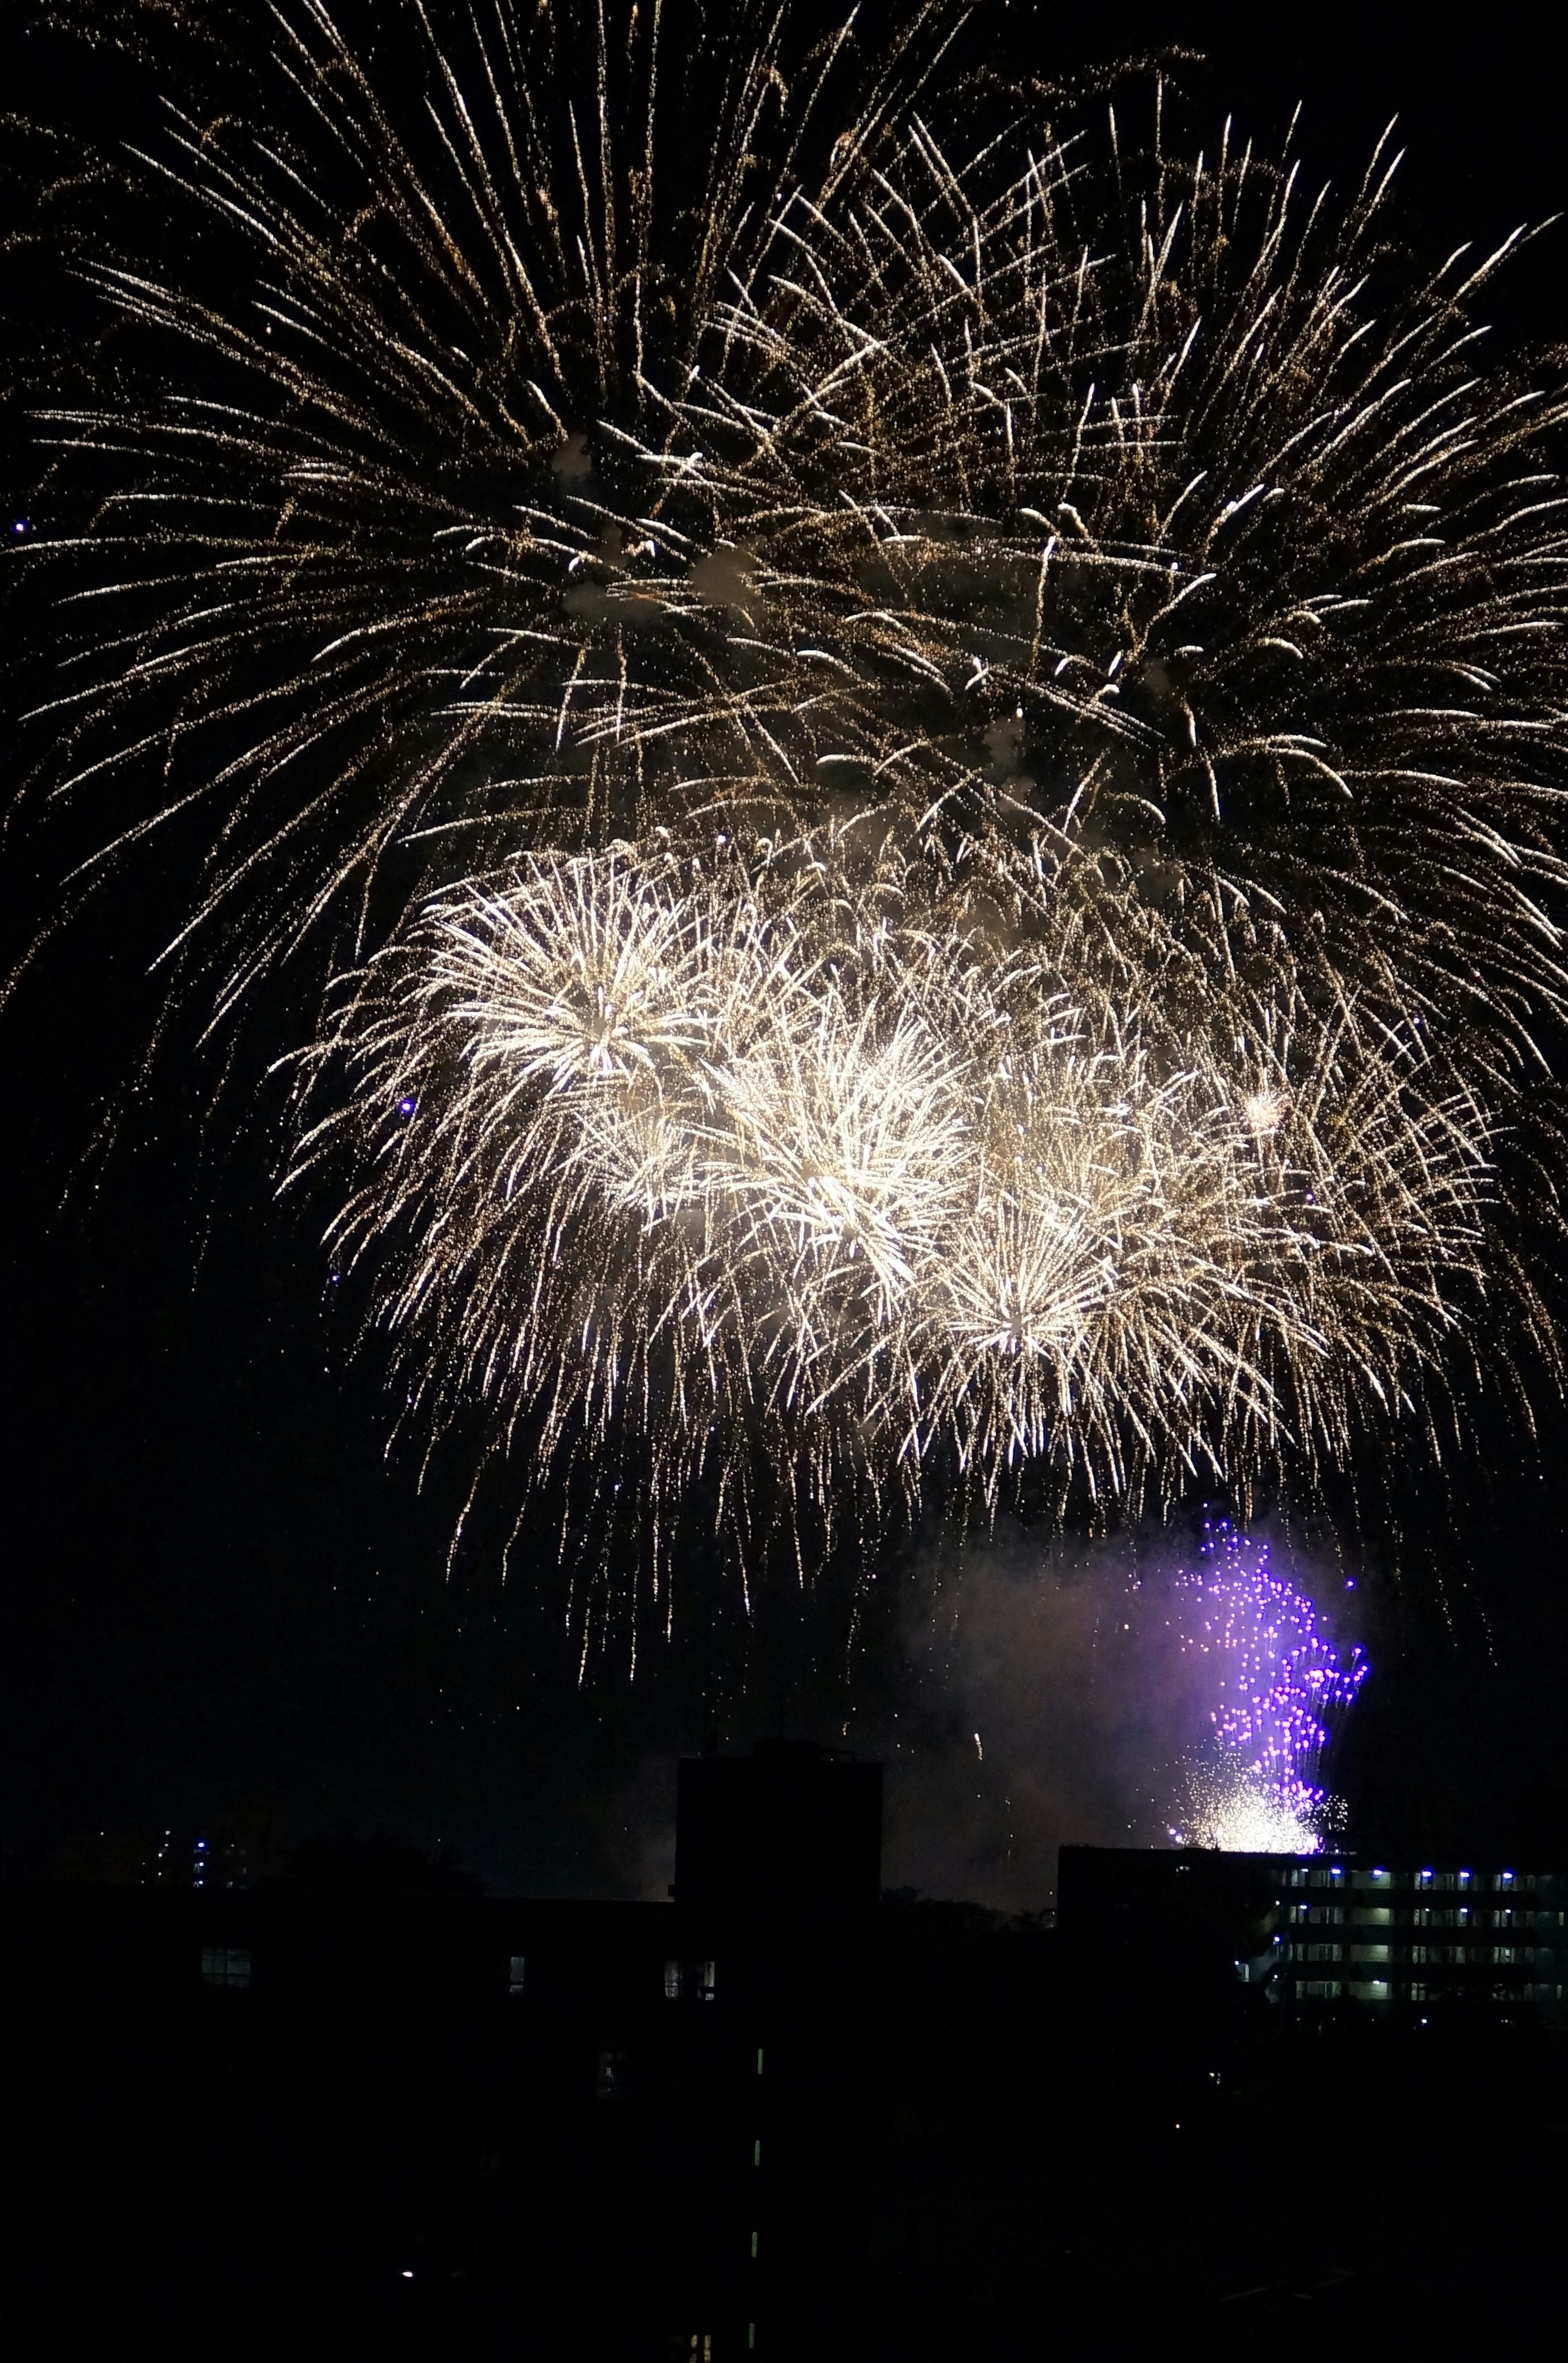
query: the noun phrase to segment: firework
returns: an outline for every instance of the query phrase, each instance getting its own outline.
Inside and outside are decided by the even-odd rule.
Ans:
[[[1183,1651],[1211,1662],[1217,1678],[1211,1743],[1187,1764],[1180,1824],[1170,1832],[1174,1843],[1214,1847],[1227,1851],[1318,1852],[1341,1811],[1320,1783],[1320,1761],[1335,1725],[1352,1704],[1368,1669],[1358,1647],[1342,1650],[1324,1633],[1312,1601],[1271,1569],[1267,1544],[1253,1544],[1222,1521],[1206,1528],[1197,1568],[1180,1570],[1175,1581]]]
[[[281,963],[326,997],[296,1170],[350,1171],[335,1241],[375,1259],[413,1403],[435,1416],[477,1392],[506,1439],[668,1504],[707,1472],[743,1531],[800,1507],[912,1499],[936,1459],[994,1506],[1002,1475],[1043,1458],[1117,1493],[1339,1455],[1366,1418],[1429,1424],[1442,1370],[1489,1299],[1551,1351],[1491,1170],[1562,1009],[1563,499],[1551,453],[1568,395],[1486,362],[1474,305],[1499,256],[1411,275],[1387,252],[1386,152],[1348,196],[1309,193],[1289,157],[1176,139],[1157,89],[1091,124],[988,93],[954,63],[963,8],[922,8],[874,69],[845,30],[808,57],[788,11],[742,17],[716,59],[649,8],[379,10],[375,53],[319,0],[281,0],[248,39],[201,48],[159,139],[61,187],[63,250],[116,324],[114,392],[46,415],[61,530],[28,537],[62,672],[44,712],[61,790],[113,798],[105,850],[202,841],[171,973],[227,1023]]]
[[[889,854],[846,895],[846,849],[829,842],[686,856],[528,856],[502,878],[457,890],[350,984],[325,1054],[350,1081],[303,1146],[302,1165],[337,1161],[347,1128],[362,1181],[334,1228],[339,1256],[373,1255],[384,1312],[436,1417],[465,1394],[488,1398],[502,1439],[526,1428],[539,1476],[586,1453],[597,1484],[652,1444],[655,1494],[677,1500],[704,1465],[728,1473],[734,1517],[747,1525],[746,1459],[798,1470],[815,1509],[899,1495],[911,1507],[932,1459],[993,1507],[1009,1471],[1051,1457],[1095,1491],[1138,1493],[1178,1467],[1260,1460],[1351,1429],[1369,1397],[1419,1386],[1450,1325],[1437,1280],[1475,1261],[1485,1141],[1451,1106],[1418,1114],[1408,1050],[1351,1043],[1347,1016],[1254,1031],[1228,1072],[1203,1040],[1147,1039],[1116,1006],[1074,999],[1038,940],[1011,957],[921,906],[919,870]]]
[[[932,81],[947,11],[916,11],[905,49],[879,78],[785,73],[788,10],[709,87],[646,11],[627,45],[599,17],[552,10],[531,33],[502,0],[436,39],[423,13],[392,11],[422,78],[410,105],[319,6],[280,6],[254,57],[249,106],[202,126],[175,110],[128,215],[170,246],[176,216],[233,264],[222,306],[142,254],[86,242],[73,259],[175,391],[43,422],[117,480],[83,537],[29,538],[25,561],[95,595],[57,609],[69,666],[53,727],[80,733],[81,778],[130,766],[154,743],[215,809],[204,944],[244,942],[225,984],[359,900],[396,845],[437,832],[466,871],[519,844],[641,837],[697,806],[815,825],[845,801],[893,804],[927,849],[1018,912],[1066,872],[1133,886],[1143,934],[1117,950],[1139,993],[1157,955],[1194,991],[1248,957],[1267,970],[1324,959],[1408,1022],[1477,1029],[1496,1060],[1555,995],[1562,681],[1561,496],[1540,456],[1564,400],[1485,367],[1467,304],[1492,267],[1469,259],[1374,297],[1384,165],[1349,202],[1307,198],[1295,168],[1233,147],[1185,158],[1118,133],[983,119]],[[660,173],[700,105],[715,133],[698,203]],[[922,98],[955,118],[952,154],[930,132]]]
[[[1245,1764],[1197,1758],[1184,1769],[1179,1825],[1169,1827],[1170,1843],[1227,1852],[1309,1855],[1322,1852],[1327,1836],[1340,1825],[1334,1804],[1307,1782],[1280,1785]]]

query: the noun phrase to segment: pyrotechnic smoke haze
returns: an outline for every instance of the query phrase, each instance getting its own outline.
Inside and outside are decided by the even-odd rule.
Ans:
[[[1202,1556],[1157,1535],[1072,1550],[1043,1548],[1022,1535],[969,1553],[962,1571],[933,1570],[908,1632],[911,1692],[880,1736],[889,1762],[887,1881],[1021,1911],[1047,1903],[1061,1843],[1167,1845],[1176,1828],[1197,1844],[1311,1847],[1318,1835],[1297,1782],[1315,1788],[1319,1765],[1309,1722],[1315,1706],[1330,1729],[1360,1680],[1353,1647],[1326,1641],[1311,1603],[1333,1603],[1334,1630],[1342,1629],[1346,1579],[1337,1567],[1250,1547]],[[1253,1707],[1253,1732],[1245,1737],[1231,1716]],[[1259,1775],[1252,1768],[1273,1750],[1275,1769]],[[1220,1799],[1231,1804],[1229,1827],[1213,1812]],[[1235,1816],[1241,1797],[1253,1800],[1253,1814]]]

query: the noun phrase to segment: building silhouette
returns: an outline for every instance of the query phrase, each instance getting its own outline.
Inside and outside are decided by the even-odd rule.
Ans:
[[[745,1758],[704,1758],[680,1767],[675,1892],[663,1903],[490,1898],[436,1870],[418,1892],[412,1848],[317,1849],[301,1874],[244,1887],[59,1884],[7,1892],[3,1961],[17,2308],[69,2353],[95,2305],[112,2334],[240,2351],[250,2333],[357,2352],[734,2363],[745,2355],[842,2363],[1015,2352],[1106,2353],[1145,2328],[1267,2335],[1279,2310],[1325,2328],[1455,2321],[1505,2281],[1515,2311],[1557,2304],[1568,2079],[1557,2006],[1563,1887],[1540,1872],[1425,1869],[1277,1858],[1065,1848],[1059,1925],[879,1892],[880,1768],[775,1741]],[[1359,2116],[1397,2132],[1370,2213],[1327,2096],[1354,2091]]]

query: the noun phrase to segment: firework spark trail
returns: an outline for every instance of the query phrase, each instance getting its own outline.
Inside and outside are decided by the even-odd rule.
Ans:
[[[1181,1570],[1176,1580],[1183,1650],[1216,1660],[1219,1701],[1211,1712],[1215,1745],[1188,1766],[1183,1823],[1170,1833],[1175,1842],[1245,1851],[1317,1852],[1335,1817],[1335,1806],[1319,1781],[1321,1757],[1336,1724],[1353,1703],[1368,1670],[1359,1646],[1342,1651],[1324,1634],[1312,1601],[1270,1568],[1267,1544],[1253,1544],[1222,1521],[1207,1530],[1197,1567]]]
[[[1310,194],[1289,156],[1174,144],[1163,93],[1149,138],[988,95],[955,64],[962,6],[921,8],[875,68],[845,31],[808,58],[789,11],[743,15],[717,61],[667,37],[662,11],[380,8],[374,53],[320,0],[280,0],[244,40],[187,50],[190,93],[143,147],[61,183],[57,241],[116,325],[114,392],[46,416],[60,529],[29,540],[61,679],[39,720],[58,752],[50,789],[105,804],[103,862],[202,834],[187,924],[164,956],[176,992],[241,1025],[258,982],[286,962],[329,1006],[302,1164],[362,1154],[336,1236],[377,1252],[414,1398],[437,1420],[466,1388],[580,1461],[621,1424],[643,1437],[664,1503],[712,1468],[743,1530],[764,1459],[796,1502],[902,1495],[940,1452],[994,1505],[999,1472],[1046,1453],[1111,1492],[1341,1454],[1367,1416],[1430,1428],[1445,1364],[1491,1303],[1551,1360],[1553,1347],[1489,1167],[1498,1133],[1530,1119],[1541,1031],[1562,1015],[1565,497],[1553,458],[1568,392],[1487,362],[1474,306],[1500,255],[1413,276],[1388,257],[1386,144],[1349,197]],[[160,72],[173,35],[128,8]]]

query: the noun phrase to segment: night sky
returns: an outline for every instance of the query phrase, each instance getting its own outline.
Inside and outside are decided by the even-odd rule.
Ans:
[[[9,1869],[36,1869],[72,1833],[206,1825],[231,1813],[270,1814],[295,1836],[381,1826],[451,1845],[493,1887],[543,1893],[661,1894],[670,1873],[675,1756],[778,1728],[889,1756],[891,1880],[1020,1905],[1048,1900],[1055,1837],[1114,1838],[1114,1808],[1062,1770],[1068,1756],[1103,1745],[1051,1672],[1051,1629],[1038,1609],[1047,1542],[1010,1525],[973,1559],[977,1639],[971,1641],[933,1534],[890,1554],[849,1642],[840,1600],[766,1599],[748,1638],[734,1619],[645,1647],[634,1682],[621,1659],[579,1673],[553,1570],[517,1559],[503,1589],[484,1518],[448,1566],[462,1453],[446,1453],[421,1492],[413,1452],[384,1453],[389,1414],[374,1358],[352,1359],[308,1222],[271,1200],[269,1115],[209,1126],[202,1081],[161,1071],[127,1103],[114,1148],[92,1153],[97,1108],[132,1077],[159,1004],[145,978],[146,913],[131,924],[110,880],[69,941],[40,955],[0,1024],[8,1406],[3,1425],[4,1623],[0,1635],[0,1831]],[[1565,1418],[1543,1403],[1533,1452],[1500,1420],[1477,1431],[1446,1495],[1416,1488],[1399,1547],[1341,1556],[1321,1526],[1309,1539],[1313,1567],[1354,1582],[1354,1625],[1375,1667],[1331,1770],[1352,1806],[1352,1838],[1568,1857]],[[1403,119],[1402,227],[1433,259],[1568,204],[1560,112],[1568,32],[1527,30],[1522,12],[1471,12],[1458,39],[1428,10],[1342,7],[1234,12],[1173,6],[1097,11],[1092,33],[1043,7],[1034,39],[1056,70],[1173,45],[1207,53],[1179,72],[1218,119],[1228,107],[1266,141],[1304,102],[1303,152],[1340,183],[1353,177],[1391,114]],[[18,6],[0,29],[0,90],[8,109],[130,132],[150,93],[90,61]],[[6,522],[31,517],[24,396],[30,351],[60,310],[34,266],[8,270],[1,383]],[[1544,341],[1568,335],[1568,227],[1558,227],[1499,281],[1486,306],[1501,335]],[[13,958],[47,904],[61,848],[22,826],[0,851],[7,950]],[[981,1757],[973,1732],[981,1715],[1004,1736]]]

